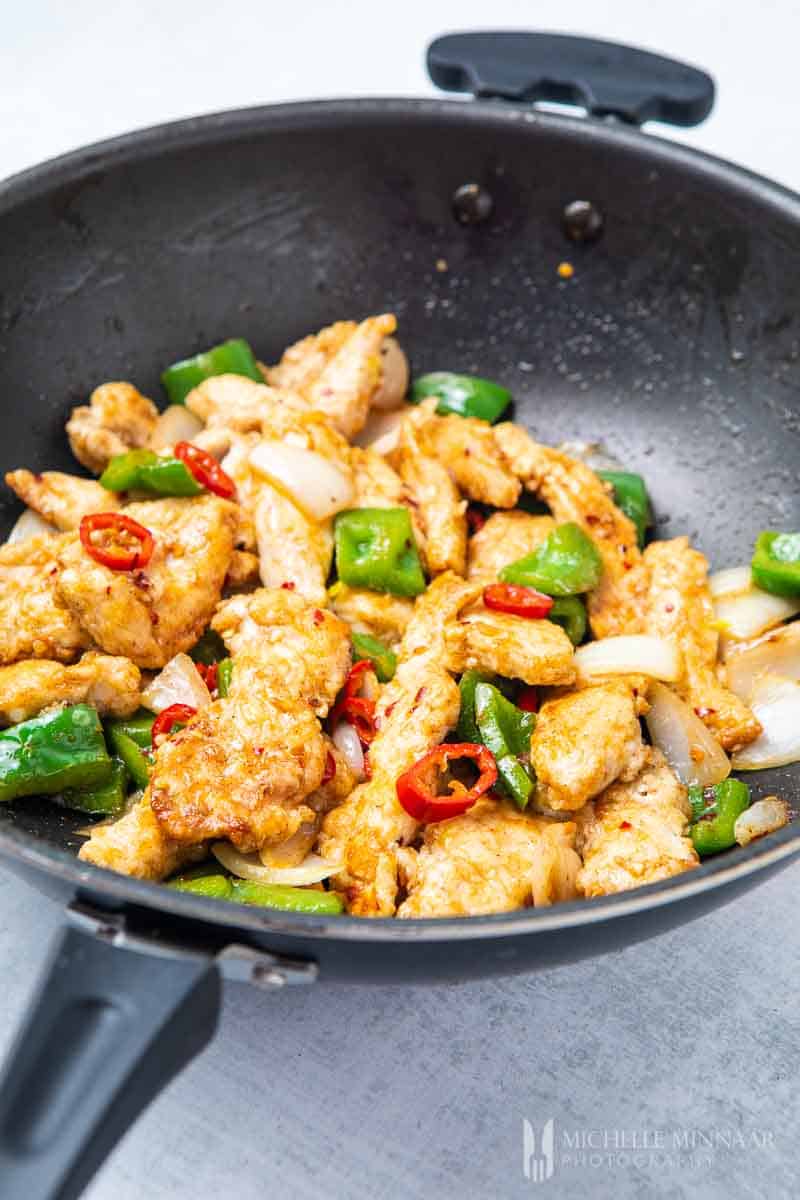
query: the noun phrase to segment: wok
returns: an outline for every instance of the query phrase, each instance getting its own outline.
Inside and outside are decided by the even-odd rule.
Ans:
[[[0,186],[0,372],[4,398],[0,466],[73,469],[62,428],[67,411],[103,379],[127,378],[157,396],[159,367],[230,335],[245,336],[268,362],[298,336],[344,316],[394,309],[417,372],[446,367],[502,378],[516,395],[516,417],[550,443],[569,437],[604,440],[622,462],[646,476],[656,507],[658,537],[687,531],[717,566],[745,560],[759,528],[800,525],[797,313],[800,308],[800,198],[739,168],[636,130],[646,118],[694,124],[710,111],[714,86],[704,73],[635,50],[576,39],[514,34],[442,38],[429,49],[430,73],[444,87],[512,101],[356,100],[257,108],[181,121],[105,142],[25,172]],[[75,1197],[145,1103],[214,1033],[222,977],[247,980],[265,989],[323,981],[451,981],[566,962],[643,939],[737,897],[800,853],[800,825],[714,859],[687,875],[616,897],[481,918],[402,921],[312,917],[214,902],[107,873],[76,860],[79,819],[43,800],[0,806],[0,856],[7,867],[66,905],[66,924],[7,1064],[0,1094],[0,1180],[6,1197]],[[592,202],[604,225],[575,242],[565,234],[564,209],[577,199]],[[800,769],[793,767],[762,775],[758,786],[799,802]],[[580,102],[584,118],[534,111],[531,100]],[[6,496],[1,517],[9,527],[17,512]],[[561,259],[573,263],[571,280],[556,274]]]

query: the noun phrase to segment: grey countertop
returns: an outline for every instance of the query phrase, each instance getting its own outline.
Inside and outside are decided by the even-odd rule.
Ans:
[[[310,988],[269,995],[235,985],[226,988],[221,1028],[212,1046],[180,1076],[134,1127],[88,1191],[91,1200],[187,1200],[201,1194],[315,1200],[520,1197],[539,1187],[523,1176],[523,1121],[529,1121],[539,1149],[544,1124],[555,1120],[556,1174],[540,1187],[567,1200],[641,1197],[780,1198],[798,1195],[796,1051],[800,1034],[795,971],[800,945],[797,899],[800,865],[796,864],[731,906],[656,940],[598,960],[523,977],[452,988]],[[230,3],[223,10],[181,2],[128,5],[30,0],[6,17],[0,56],[0,176],[83,142],[170,117],[253,102],[325,94],[426,92],[419,56],[426,39],[443,30],[486,24],[485,6],[469,0],[426,5],[413,0],[380,14],[363,0],[345,5]],[[648,45],[711,68],[721,85],[717,112],[703,128],[680,136],[800,188],[793,78],[800,17],[792,0],[775,0],[737,13],[726,0],[682,0],[660,9],[623,0],[603,11],[586,0],[573,0],[566,24],[553,6],[498,1],[492,6],[492,25],[569,29]],[[4,1051],[34,986],[49,941],[61,923],[59,909],[0,871],[0,1051]]]

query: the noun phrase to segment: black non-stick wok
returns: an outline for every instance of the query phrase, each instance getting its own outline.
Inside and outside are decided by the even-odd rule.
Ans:
[[[686,125],[702,120],[714,99],[710,78],[685,66],[602,43],[515,34],[441,39],[429,52],[430,73],[441,86],[513,101],[365,100],[258,108],[189,120],[118,138],[25,172],[0,187],[0,299],[1,467],[72,468],[63,431],[65,413],[103,379],[127,377],[155,396],[162,365],[231,335],[245,336],[268,362],[300,335],[342,317],[393,309],[416,371],[450,367],[500,378],[516,395],[516,416],[549,443],[570,437],[603,440],[623,462],[646,476],[657,510],[659,537],[688,531],[717,566],[746,560],[758,529],[800,526],[798,364],[800,338],[800,197],[736,167],[636,131],[649,117]],[[622,946],[703,914],[775,872],[800,850],[800,825],[707,862],[691,873],[629,894],[498,916],[426,921],[324,919],[208,901],[108,873],[76,861],[79,820],[44,800],[0,806],[0,855],[7,866],[67,905],[67,923],[11,1056],[0,1093],[0,1195],[15,1198],[74,1197],[150,1097],[213,1035],[222,977],[248,980],[265,989],[330,980],[420,982],[529,970]],[[788,768],[759,777],[759,789],[800,801],[800,769]],[[532,110],[530,100],[580,102],[589,117],[570,118]],[[572,279],[558,276],[561,260],[574,265]],[[6,525],[17,514],[5,498]]]

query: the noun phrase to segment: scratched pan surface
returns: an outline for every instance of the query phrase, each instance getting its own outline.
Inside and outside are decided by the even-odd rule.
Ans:
[[[544,440],[599,439],[626,465],[646,476],[657,511],[657,537],[689,533],[717,567],[745,561],[758,529],[800,526],[798,366],[800,347],[800,203],[796,197],[742,171],[634,131],[488,105],[419,101],[359,101],[290,106],[198,119],[124,138],[36,169],[0,187],[0,466],[74,469],[62,429],[67,412],[103,380],[125,377],[156,398],[162,366],[228,336],[245,336],[268,362],[294,339],[337,318],[393,309],[415,371],[451,368],[500,378],[515,395],[515,416]],[[33,800],[0,807],[0,850],[21,868],[46,873],[57,891],[75,886],[189,917],[211,915],[208,904],[76,867],[76,821],[50,804]],[[692,888],[707,891],[783,859],[796,845],[800,828],[785,830],[769,843],[717,859],[694,874]],[[605,234],[593,244],[573,246],[561,228],[563,206],[575,199],[593,200],[605,218]],[[494,199],[492,216],[466,228],[452,217],[451,196],[465,182],[479,182]],[[793,767],[765,775],[758,785],[800,800],[798,770]],[[249,924],[302,933],[304,919],[247,914]],[[504,918],[504,931],[533,930],[536,914]],[[598,919],[595,905],[564,908],[564,920]],[[642,892],[643,904],[659,905],[674,883]],[[335,933],[357,940],[365,924],[340,920]],[[7,493],[0,516],[8,528],[19,509]],[[564,259],[574,264],[574,277],[561,281],[556,266]],[[369,937],[403,937],[379,922]],[[491,919],[468,922],[470,932],[492,931]],[[447,922],[462,937],[467,922]]]

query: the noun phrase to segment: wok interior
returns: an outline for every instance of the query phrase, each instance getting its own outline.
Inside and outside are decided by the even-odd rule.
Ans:
[[[800,341],[800,205],[661,142],[584,123],[522,116],[506,109],[425,102],[344,102],[229,115],[130,138],[115,149],[89,152],[11,183],[0,196],[0,256],[4,264],[0,317],[0,368],[4,393],[0,466],[75,470],[62,432],[66,413],[104,379],[127,378],[161,403],[158,373],[169,362],[233,335],[248,338],[263,361],[273,361],[287,343],[342,316],[394,310],[413,370],[456,369],[500,379],[516,396],[513,415],[544,441],[599,440],[625,465],[645,476],[655,505],[657,538],[686,532],[716,567],[746,561],[758,530],[800,524],[800,423],[795,380]],[[0,806],[0,822],[76,850],[85,818],[36,799]],[[591,199],[605,216],[605,234],[594,244],[572,245],[563,234],[561,213],[575,199]],[[478,182],[495,204],[489,221],[465,228],[452,217],[451,196],[466,182]],[[759,792],[776,791],[796,807],[800,799],[800,768],[760,773]],[[19,508],[7,491],[0,516],[8,529]],[[563,260],[575,267],[571,280],[556,273]]]

